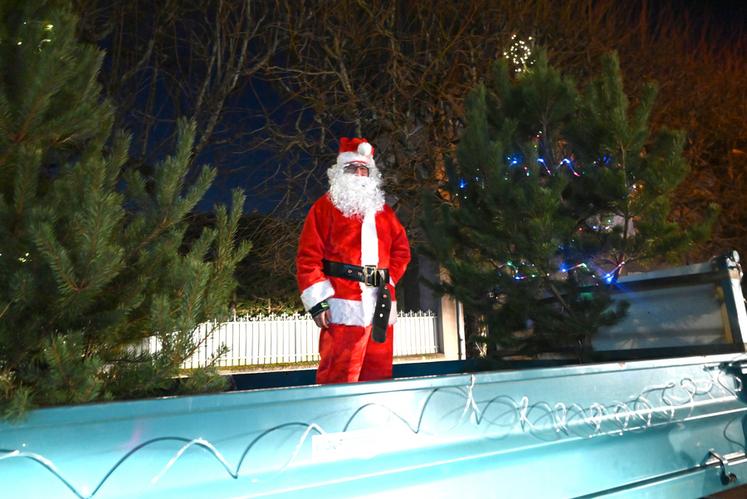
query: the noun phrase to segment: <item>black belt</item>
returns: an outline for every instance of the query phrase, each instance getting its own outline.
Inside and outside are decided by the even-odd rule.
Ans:
[[[375,341],[381,343],[385,342],[391,307],[391,294],[386,288],[389,278],[389,274],[388,269],[382,269],[375,266],[361,266],[323,260],[323,271],[327,276],[343,278],[362,282],[368,286],[374,287],[378,288],[378,293],[373,320],[372,336]]]

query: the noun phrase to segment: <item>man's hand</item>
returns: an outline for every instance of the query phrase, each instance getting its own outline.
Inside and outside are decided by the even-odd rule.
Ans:
[[[329,325],[329,310],[323,310],[323,311],[312,317],[316,325],[321,328],[327,328]]]
[[[330,322],[330,318],[329,305],[325,300],[312,307],[309,311],[316,325],[321,328],[327,328]]]

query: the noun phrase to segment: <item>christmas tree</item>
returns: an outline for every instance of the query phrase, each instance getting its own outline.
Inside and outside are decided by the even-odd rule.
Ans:
[[[540,52],[535,63],[514,73],[503,60],[496,63],[488,81],[472,91],[465,101],[466,125],[453,161],[446,162],[446,183],[426,203],[425,231],[431,255],[439,261],[449,276],[439,289],[459,299],[475,322],[473,338],[493,356],[532,355],[549,351],[575,352],[582,360],[590,351],[590,338],[599,327],[616,323],[626,311],[625,301],[612,302],[609,288],[628,264],[676,255],[708,232],[710,221],[686,229],[669,221],[669,196],[689,170],[683,156],[683,133],[664,130],[652,132],[649,120],[656,87],[648,86],[637,108],[630,110],[615,54],[604,59],[600,75],[581,93],[576,84],[548,64],[547,57]]]
[[[125,168],[128,157],[128,140],[122,133],[112,133],[112,106],[102,98],[96,78],[104,56],[98,48],[76,41],[76,18],[58,2],[17,0],[0,3],[0,248],[0,406],[6,417],[20,416],[31,406],[87,402],[105,399],[150,396],[174,391],[200,391],[223,386],[219,377],[210,367],[175,385],[181,363],[194,349],[191,333],[197,323],[224,313],[235,285],[232,270],[250,249],[246,243],[235,245],[234,236],[244,202],[243,194],[235,191],[230,212],[218,206],[215,227],[206,229],[188,249],[183,249],[186,217],[210,186],[215,172],[205,167],[194,184],[185,185],[194,134],[192,125],[180,122],[176,152],[156,166],[152,178],[145,179],[137,170]],[[156,334],[161,348],[157,353],[142,353],[141,342]]]

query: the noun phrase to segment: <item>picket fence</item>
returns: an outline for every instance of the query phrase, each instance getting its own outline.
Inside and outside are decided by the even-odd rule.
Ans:
[[[181,367],[190,368],[205,366],[224,344],[229,350],[215,364],[220,367],[249,366],[319,361],[318,343],[319,331],[309,314],[278,315],[273,314],[239,318],[223,323],[207,322],[198,326],[193,334],[193,339],[198,348],[191,357]],[[432,311],[400,312],[394,327],[394,356],[425,355],[439,352],[439,343],[437,317]],[[144,348],[154,353],[159,348],[158,340],[154,337],[145,343]]]

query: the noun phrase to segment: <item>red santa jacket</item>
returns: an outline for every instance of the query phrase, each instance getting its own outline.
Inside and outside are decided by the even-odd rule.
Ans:
[[[371,325],[376,298],[377,289],[353,280],[325,276],[322,267],[322,260],[358,265],[372,265],[389,269],[391,295],[393,301],[389,323],[396,321],[396,299],[393,287],[403,275],[410,259],[410,249],[405,230],[388,204],[379,212],[361,218],[344,216],[333,204],[328,193],[315,202],[308,213],[300,238],[296,262],[297,266],[297,278],[304,307],[308,310],[323,300],[327,300],[330,307],[331,323],[362,326]]]

